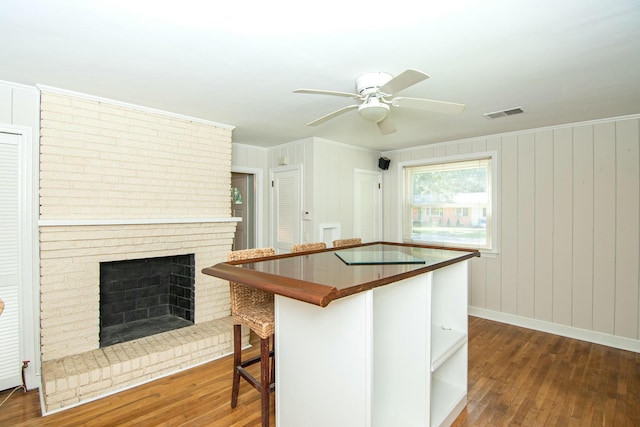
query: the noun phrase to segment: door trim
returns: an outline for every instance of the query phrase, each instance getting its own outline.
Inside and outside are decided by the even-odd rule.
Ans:
[[[264,220],[259,220],[259,218],[265,218],[263,203],[264,186],[263,173],[262,169],[248,167],[236,166],[231,165],[231,173],[244,173],[254,175],[254,184],[255,188],[254,195],[254,203],[255,207],[254,218],[254,234],[255,232],[254,241],[256,247],[263,247],[263,226]]]
[[[38,226],[37,222],[38,214],[38,150],[34,150],[34,141],[33,130],[29,127],[6,124],[0,124],[0,132],[16,135],[19,139],[19,181],[18,185],[20,218],[18,243],[19,257],[19,269],[18,273],[20,310],[19,321],[20,345],[20,355],[22,360],[29,361],[29,365],[24,371],[26,384],[29,389],[41,387],[40,380],[40,343],[39,318],[40,307],[39,290],[39,257]]]

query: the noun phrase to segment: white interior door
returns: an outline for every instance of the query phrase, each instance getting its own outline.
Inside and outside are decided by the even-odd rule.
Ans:
[[[278,254],[285,253],[289,253],[292,245],[300,242],[301,232],[301,213],[302,209],[301,200],[301,174],[299,166],[289,166],[291,167],[272,169],[272,201],[271,205],[272,213],[272,227],[271,238],[273,242],[273,246]]]
[[[382,172],[356,169],[354,172],[354,236],[362,238],[362,242],[370,242],[382,240],[382,191],[381,187],[382,177]]]
[[[0,132],[0,283],[0,297],[5,305],[4,311],[0,314],[0,391],[21,385],[20,334],[20,280],[19,276],[20,250],[20,216],[19,212],[20,182],[19,136],[14,134]]]

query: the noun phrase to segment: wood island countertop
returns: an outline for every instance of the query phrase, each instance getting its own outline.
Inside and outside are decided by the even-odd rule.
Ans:
[[[319,306],[326,307],[331,301],[441,268],[480,255],[479,250],[456,248],[448,248],[424,245],[384,242],[375,242],[355,246],[281,255],[257,259],[220,263],[203,269],[202,273]],[[381,254],[396,252],[424,261],[424,263],[397,263],[348,265],[335,253],[347,251]]]

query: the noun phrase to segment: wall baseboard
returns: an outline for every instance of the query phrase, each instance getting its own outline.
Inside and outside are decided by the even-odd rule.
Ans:
[[[624,350],[640,353],[640,340],[616,336],[600,332],[587,330],[559,324],[524,317],[516,315],[469,306],[469,315],[508,324],[580,340],[603,345]]]

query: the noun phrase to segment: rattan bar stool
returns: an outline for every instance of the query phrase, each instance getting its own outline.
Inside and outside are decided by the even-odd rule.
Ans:
[[[296,244],[292,245],[291,250],[292,253],[310,251],[322,250],[326,249],[326,244],[323,242],[313,242],[315,243],[310,243]]]
[[[230,281],[231,316],[232,315],[234,343],[234,366],[231,405],[232,409],[236,407],[239,393],[240,376],[261,393],[261,409],[262,427],[268,427],[269,421],[270,393],[275,392],[274,359],[274,350],[270,350],[270,343],[273,339],[275,330],[274,309],[274,298],[272,293],[253,288],[236,283]],[[242,362],[242,342],[241,328],[243,324],[260,337],[260,355]],[[234,251],[228,254],[228,261],[234,261],[265,257],[275,255],[274,248],[258,248]],[[245,368],[260,361],[260,380],[249,374]]]
[[[349,239],[344,239],[334,240],[333,243],[333,247],[341,247],[357,245],[362,243],[361,238],[351,238]]]

